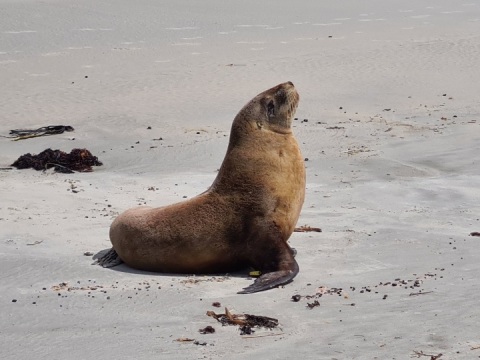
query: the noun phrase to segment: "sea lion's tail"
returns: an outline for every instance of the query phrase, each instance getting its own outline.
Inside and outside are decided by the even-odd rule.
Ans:
[[[93,258],[95,260],[93,264],[91,265],[99,265],[103,267],[108,268],[116,266],[123,263],[123,261],[119,256],[113,247],[107,251],[102,251],[96,254]]]

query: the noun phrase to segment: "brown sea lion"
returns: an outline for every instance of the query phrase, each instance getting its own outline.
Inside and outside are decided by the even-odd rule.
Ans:
[[[111,225],[110,234],[113,249],[98,261],[107,267],[123,262],[136,269],[170,273],[193,273],[197,274],[227,272],[250,266],[261,271],[261,276],[252,284],[238,293],[252,293],[269,289],[288,283],[295,277],[299,270],[294,254],[287,241],[294,229],[304,201],[305,187],[305,171],[303,158],[291,128],[292,119],[299,101],[299,96],[292,82],[285,82],[261,93],[248,102],[236,116],[232,125],[228,149],[216,179],[207,191],[187,201],[159,208],[141,207],[130,209],[119,215]]]

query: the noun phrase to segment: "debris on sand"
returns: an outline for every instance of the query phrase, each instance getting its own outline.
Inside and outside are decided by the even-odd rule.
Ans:
[[[254,327],[261,327],[269,329],[277,328],[278,324],[278,319],[268,317],[264,316],[260,316],[247,314],[233,314],[225,307],[225,314],[217,314],[212,311],[207,311],[207,316],[213,317],[223,325],[236,325],[240,326],[241,335],[248,334],[255,332],[251,329]]]
[[[325,295],[336,295],[344,298],[345,299],[349,298],[348,294],[341,288],[334,288],[336,287],[329,288],[325,286],[321,286],[317,288],[317,289],[315,294],[311,295],[304,295],[296,294],[291,297],[291,302],[298,302],[303,299],[310,300],[315,300],[312,302],[307,302],[306,308],[311,309],[320,306],[318,299]]]
[[[203,342],[201,342],[197,340],[196,339],[193,343],[193,344],[202,346],[206,346],[207,344],[208,343],[201,341]]]
[[[246,325],[242,326],[241,326],[239,330],[240,330],[240,335],[251,335],[255,332],[250,326]]]
[[[196,340],[191,338],[187,338],[183,337],[185,338],[178,338],[174,341],[181,342],[192,342]]]
[[[471,231],[470,236],[473,236],[480,237],[480,232],[472,232]]]
[[[67,291],[69,292],[81,290],[86,291],[94,291],[99,290],[103,292],[101,289],[105,287],[101,285],[97,285],[77,286],[71,286],[66,282],[62,282],[57,285],[55,285],[51,286],[51,289],[58,292],[63,291]]]
[[[201,329],[199,329],[199,332],[202,334],[210,334],[215,333],[215,329],[211,326],[206,326],[205,328]]]
[[[28,153],[21,156],[11,165],[19,169],[32,168],[36,170],[45,170],[53,167],[56,172],[65,173],[72,173],[76,171],[81,172],[92,172],[92,166],[99,166],[103,165],[95,155],[94,157],[88,149],[74,149],[68,154],[60,150],[53,150],[49,148],[39,154],[35,155]]]
[[[294,229],[294,232],[322,232],[321,228],[313,227],[311,227],[307,225],[304,225],[300,227]]]
[[[318,300],[316,300],[312,303],[307,303],[307,307],[310,309],[314,309],[312,308],[316,307],[320,306],[320,304]]]
[[[10,130],[10,138],[13,138],[13,141],[16,141],[35,137],[46,136],[50,135],[61,134],[66,131],[69,132],[74,131],[74,128],[72,126],[64,125],[50,125],[52,126],[47,126],[32,130],[28,129],[18,129]]]
[[[295,296],[294,294],[291,298],[291,301],[296,302],[300,301],[302,296],[297,294]]]
[[[413,350],[413,355],[412,353],[411,357],[418,357],[416,358],[425,357],[430,357],[430,360],[435,360],[439,359],[444,355],[442,353],[436,354],[438,355],[432,354],[427,354],[422,351],[419,351]]]

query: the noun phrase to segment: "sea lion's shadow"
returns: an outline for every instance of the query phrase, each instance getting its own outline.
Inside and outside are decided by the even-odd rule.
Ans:
[[[234,271],[226,273],[207,273],[203,274],[173,273],[167,273],[153,272],[135,269],[130,267],[124,263],[111,267],[105,268],[106,270],[117,271],[125,273],[137,274],[141,274],[158,277],[169,277],[173,276],[178,277],[183,277],[185,278],[193,276],[225,276],[237,278],[251,278],[248,274],[248,268],[241,269]],[[111,250],[111,248],[107,248],[96,253],[92,258],[94,261],[91,265],[102,266],[95,262],[102,257]]]

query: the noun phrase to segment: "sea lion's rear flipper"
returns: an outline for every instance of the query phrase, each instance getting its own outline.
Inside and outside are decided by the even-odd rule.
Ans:
[[[263,291],[277,287],[291,282],[298,273],[299,269],[298,263],[293,259],[293,268],[290,270],[282,270],[271,272],[265,273],[255,280],[255,282],[238,293],[239,294],[246,294],[258,292]]]
[[[94,258],[96,261],[92,264],[97,264],[103,267],[108,268],[113,267],[119,265],[123,263],[123,261],[118,255],[114,248],[112,248],[103,254],[99,253]]]

